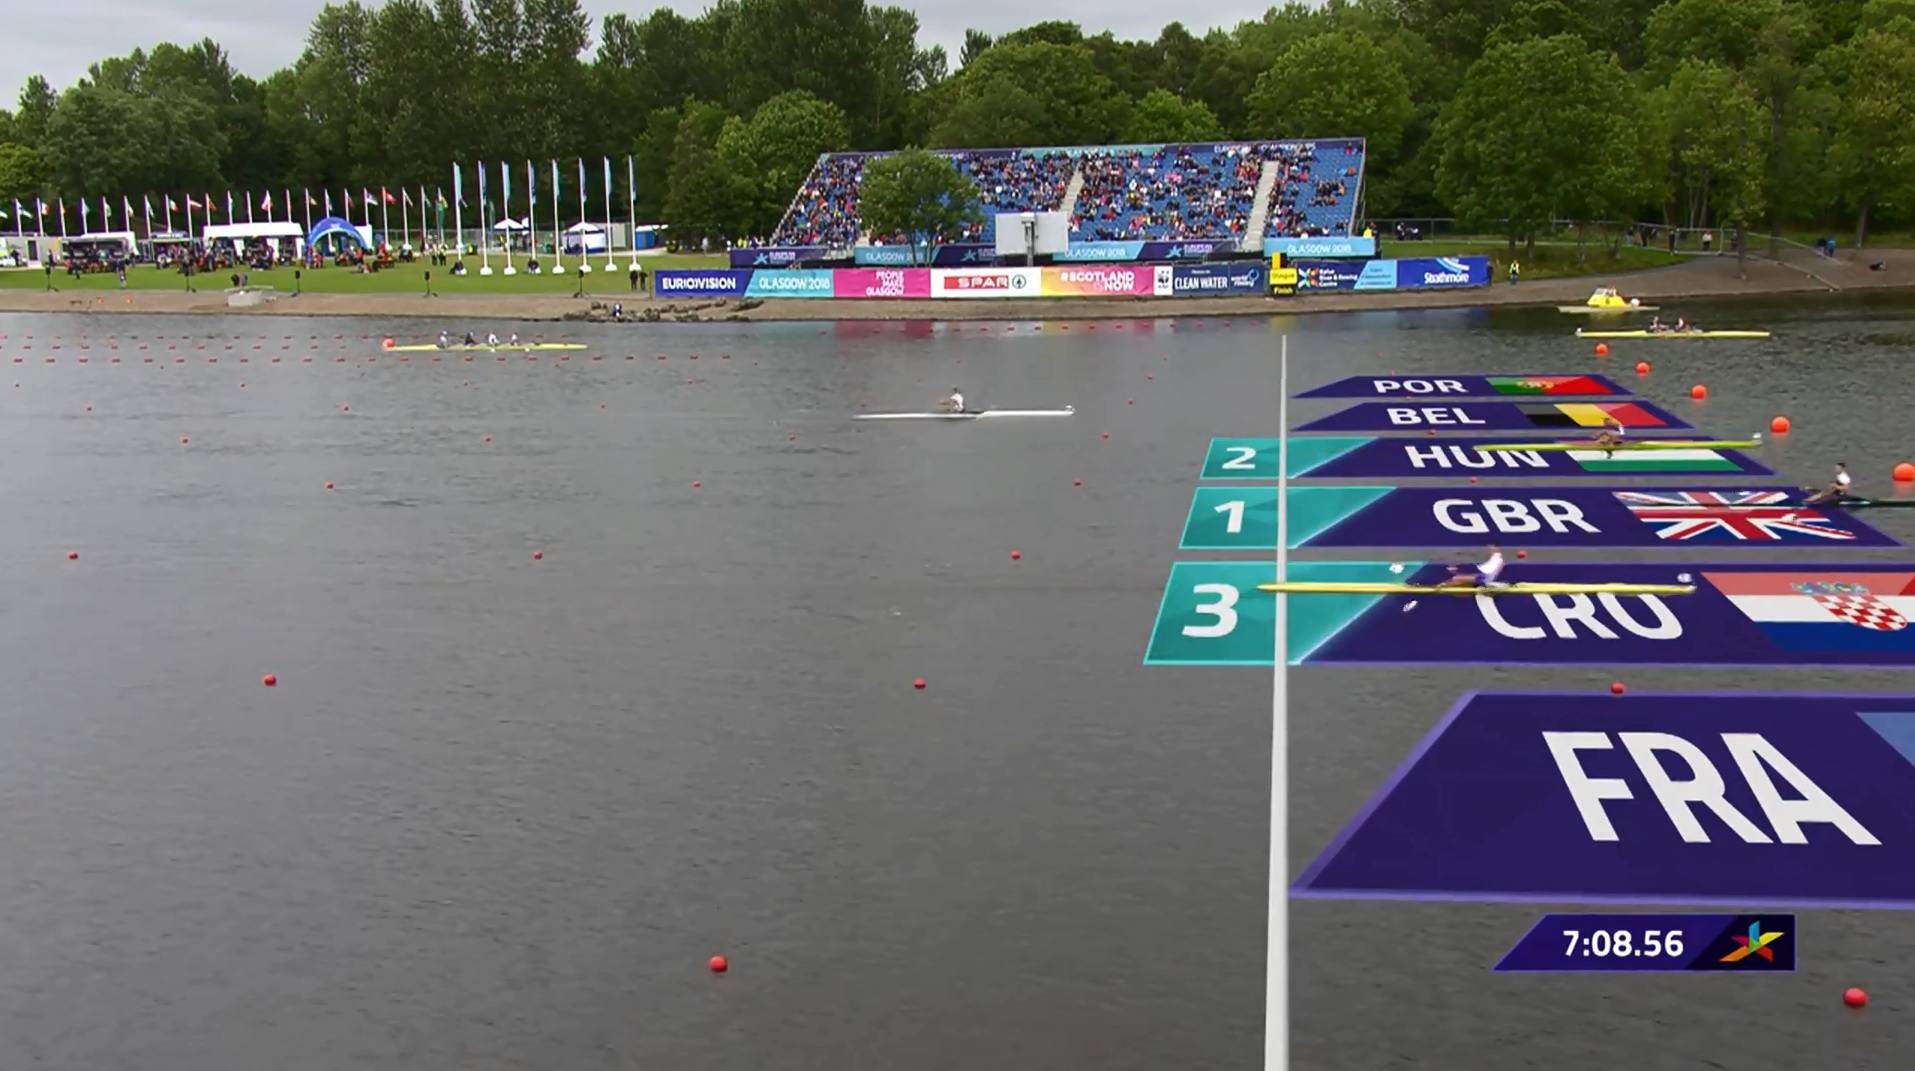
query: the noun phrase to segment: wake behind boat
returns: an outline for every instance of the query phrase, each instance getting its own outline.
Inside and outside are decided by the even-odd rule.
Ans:
[[[1066,406],[1060,409],[990,409],[973,412],[911,412],[856,414],[852,419],[861,420],[933,420],[956,421],[1022,417],[1066,417],[1074,415],[1074,406]]]

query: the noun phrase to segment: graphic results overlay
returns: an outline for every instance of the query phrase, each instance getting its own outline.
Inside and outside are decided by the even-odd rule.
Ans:
[[[1756,973],[1793,972],[1796,964],[1795,915],[1667,914],[1555,914],[1545,915],[1493,968],[1499,972],[1690,972]]]
[[[1765,905],[1915,909],[1915,759],[1915,694],[1548,694],[1467,695],[1430,733],[1294,884],[1294,895],[1319,898],[1619,902],[1747,907]]]
[[[1306,436],[1289,440],[1291,478],[1334,479],[1487,477],[1585,480],[1627,476],[1768,476],[1774,473],[1739,450],[1719,447],[1607,451],[1579,445],[1589,439],[1534,439],[1540,450],[1487,450],[1480,447],[1532,441],[1530,437],[1447,439]],[[1202,471],[1203,480],[1277,480],[1278,439],[1272,438],[1214,438],[1208,449]]]
[[[1504,376],[1450,375],[1415,377],[1383,376],[1353,376],[1294,395],[1299,399],[1328,398],[1334,399],[1531,396],[1572,397],[1631,396],[1632,392],[1604,376],[1568,374],[1533,374]]]
[[[1331,585],[1338,591],[1291,599],[1289,647],[1294,664],[1575,664],[1915,666],[1915,566],[1904,564],[1646,564],[1642,563],[1512,564],[1503,576],[1515,589],[1493,594],[1433,587],[1451,575],[1445,565],[1425,562],[1292,562],[1290,580]],[[1274,646],[1272,597],[1256,587],[1274,581],[1274,565],[1269,561],[1205,562],[1174,562],[1145,659],[1146,663],[1269,665]]]
[[[1300,485],[1289,488],[1289,547],[1479,547],[1489,542],[1519,542],[1526,547],[1655,547],[1694,546],[1743,548],[1897,546],[1896,541],[1835,507],[1789,505],[1801,492],[1781,487],[1707,489],[1471,488]],[[1274,486],[1207,484],[1196,487],[1179,546],[1189,550],[1275,550],[1277,490]]]
[[[1589,429],[1593,434],[1612,419],[1629,430],[1688,429],[1691,425],[1666,410],[1646,402],[1632,401],[1588,402],[1471,402],[1423,403],[1405,402],[1363,402],[1297,427],[1296,432],[1372,432],[1433,429],[1468,430],[1520,430],[1535,431]]]

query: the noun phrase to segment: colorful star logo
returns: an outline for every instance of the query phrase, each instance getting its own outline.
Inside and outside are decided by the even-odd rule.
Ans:
[[[1774,951],[1770,946],[1784,935],[1782,931],[1774,931],[1764,932],[1759,921],[1750,924],[1747,935],[1735,935],[1733,939],[1739,947],[1720,959],[1721,963],[1736,963],[1753,954],[1774,963]]]

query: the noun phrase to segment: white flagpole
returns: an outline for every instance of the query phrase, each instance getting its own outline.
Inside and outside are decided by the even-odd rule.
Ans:
[[[462,261],[463,251],[462,212],[462,178],[459,165],[454,163],[454,175],[455,195],[453,202],[455,213],[455,245],[456,249],[455,262]]]
[[[163,195],[163,204],[164,224],[165,228],[170,234],[172,230],[171,215],[171,202],[170,195]],[[64,215],[62,212],[62,217],[64,220]]]
[[[611,272],[617,270],[612,255],[613,245],[611,240],[612,228],[610,201],[611,188],[613,183],[609,157],[602,157],[604,186],[604,195],[606,262],[604,270]]]
[[[560,183],[558,166],[554,158],[551,162],[551,197],[555,251],[553,272],[563,275],[564,267],[562,257],[563,233],[560,226],[559,207],[559,187]]]
[[[526,175],[528,206],[528,258],[531,262],[528,270],[535,274],[539,271],[537,263],[536,222],[536,172],[531,161],[528,158]]]
[[[627,159],[628,185],[628,213],[630,232],[629,237],[631,249],[631,268],[635,270],[638,266],[637,247],[637,225],[635,207],[635,177],[633,157],[628,154]]]
[[[584,224],[586,220],[586,198],[587,194],[585,174],[582,158],[578,158],[580,222]],[[589,274],[592,270],[589,260],[588,249],[585,232],[581,231],[580,239],[581,243],[580,256],[582,263],[580,269],[581,274]]]
[[[388,192],[386,187],[382,186],[381,193],[381,248],[390,248],[389,210]]]
[[[484,277],[493,274],[489,261],[489,248],[491,239],[490,210],[487,203],[488,193],[486,178],[486,167],[483,159],[476,163],[481,223],[479,248],[481,252],[482,264],[479,274]]]
[[[509,224],[511,219],[511,172],[509,162],[501,161],[501,180],[502,188],[501,209],[502,221]],[[516,275],[516,270],[513,265],[511,248],[513,233],[508,225],[503,242],[506,263],[503,271],[503,275]]]
[[[1287,769],[1288,720],[1287,703],[1287,593],[1275,592],[1273,671],[1269,881],[1266,960],[1265,1071],[1289,1071],[1289,999]],[[1287,581],[1287,495],[1288,491],[1287,334],[1280,339],[1278,422],[1279,440],[1275,580],[1280,583]]]
[[[410,200],[409,191],[402,188],[402,196],[401,200],[402,210],[402,245],[410,246],[409,215]]]

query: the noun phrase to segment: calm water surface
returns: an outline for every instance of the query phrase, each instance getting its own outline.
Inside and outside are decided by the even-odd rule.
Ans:
[[[1686,306],[1705,325],[1773,327],[1769,343],[1637,345],[1598,363],[1555,313],[1454,311],[1247,320],[964,325],[527,326],[592,344],[570,362],[377,356],[380,335],[426,338],[441,325],[380,320],[1,317],[0,711],[0,1066],[119,1069],[1248,1068],[1261,1063],[1270,676],[1265,670],[1143,668],[1141,656],[1208,438],[1275,432],[1277,339],[1289,333],[1296,390],[1355,372],[1612,372],[1716,434],[1741,435],[1786,412],[1799,429],[1764,452],[1771,465],[1805,483],[1845,458],[1871,491],[1914,446],[1915,303]],[[1293,908],[1297,1068],[1907,1068],[1915,1047],[1915,920],[1895,913],[1804,913],[1794,977],[1498,977],[1488,971],[1541,907],[1306,902]],[[1915,690],[1909,674],[1610,669],[1301,670],[1292,675],[1292,874],[1309,862],[1460,692],[1476,687],[1787,687]],[[1072,419],[967,425],[853,424],[856,409],[922,409],[954,383],[981,405],[1078,407]],[[1876,997],[1860,1017],[1838,1005],[1851,983]],[[1870,523],[1915,540],[1915,518],[1888,513]],[[1341,403],[1295,404],[1299,422]]]

